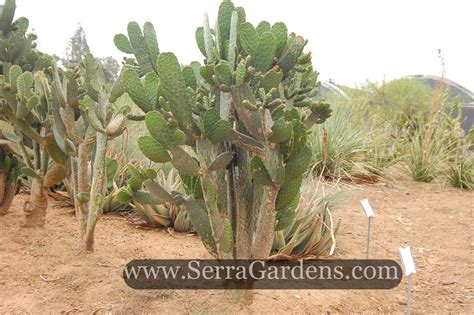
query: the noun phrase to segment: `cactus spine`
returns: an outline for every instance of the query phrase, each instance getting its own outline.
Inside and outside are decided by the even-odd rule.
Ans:
[[[215,30],[210,29],[207,14],[204,19],[204,26],[196,30],[196,42],[206,58],[204,66],[192,65],[195,77],[190,79],[186,68],[182,68],[173,53],[160,53],[152,70],[144,60],[154,60],[155,55],[148,53],[148,59],[135,53],[139,71],[129,69],[126,78],[124,73],[124,88],[139,107],[148,108],[145,120],[150,136],[140,139],[140,148],[149,159],[162,163],[169,160],[179,172],[187,189],[186,193],[168,192],[151,179],[144,180],[144,185],[155,199],[185,206],[195,229],[212,255],[219,258],[267,258],[272,248],[274,230],[284,230],[292,223],[299,200],[302,176],[306,173],[312,160],[311,150],[307,141],[307,130],[315,123],[320,123],[330,116],[329,105],[312,102],[309,95],[317,84],[317,75],[312,68],[310,55],[302,53],[306,42],[302,37],[287,33],[286,26],[280,22],[272,26],[267,22],[260,23],[257,29],[245,21],[245,12],[228,1],[223,1],[220,7]],[[153,103],[142,97],[146,88],[138,77],[156,76],[160,84],[147,94],[159,94],[159,102]],[[137,30],[127,38],[123,35],[116,35],[139,47],[146,45]]]

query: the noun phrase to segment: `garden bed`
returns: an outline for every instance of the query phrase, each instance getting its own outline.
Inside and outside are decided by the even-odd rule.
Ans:
[[[396,289],[385,291],[315,291],[277,290],[255,291],[253,304],[246,306],[231,303],[227,292],[214,290],[206,291],[138,291],[128,288],[121,278],[122,267],[130,260],[140,258],[207,258],[208,254],[197,236],[176,233],[172,235],[165,230],[145,230],[129,225],[124,217],[107,215],[100,220],[96,238],[96,249],[94,253],[79,253],[77,223],[71,209],[58,202],[53,202],[48,212],[45,229],[23,229],[19,227],[22,219],[22,205],[27,195],[18,195],[9,214],[0,218],[0,286],[1,290],[0,313],[43,313],[52,311],[67,313],[117,312],[126,313],[185,313],[198,314],[232,312],[249,313],[262,313],[375,312],[405,312],[406,278]],[[398,260],[398,246],[405,244],[411,245],[418,271],[414,278],[414,313],[469,313],[473,312],[474,274],[472,257],[473,245],[472,232],[474,228],[472,219],[474,192],[442,187],[437,184],[422,184],[399,178],[373,185],[351,186],[347,204],[333,213],[336,219],[341,221],[335,258],[365,258],[366,219],[357,201],[368,197],[375,211],[371,256]]]

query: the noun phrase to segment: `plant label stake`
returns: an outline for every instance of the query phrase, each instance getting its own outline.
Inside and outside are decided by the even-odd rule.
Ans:
[[[360,202],[365,213],[368,219],[368,225],[367,242],[366,259],[370,258],[369,257],[370,238],[371,236],[371,224],[372,218],[374,215],[373,209],[369,203],[368,199],[364,199],[360,201]]]
[[[407,295],[407,307],[406,314],[409,315],[411,314],[412,302],[412,280],[413,276],[416,272],[415,264],[411,253],[410,246],[405,246],[399,248],[400,255],[405,276],[409,277],[408,278]]]

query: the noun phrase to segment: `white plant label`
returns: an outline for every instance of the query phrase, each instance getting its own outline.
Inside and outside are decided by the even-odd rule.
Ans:
[[[370,204],[369,203],[368,199],[362,199],[364,200],[360,200],[361,206],[362,204],[363,209],[365,212],[367,217],[369,218],[374,216],[374,212]]]
[[[411,253],[410,246],[406,246],[404,247],[400,247],[399,250],[402,263],[405,275],[405,276],[409,276],[416,273],[416,269],[414,261]]]

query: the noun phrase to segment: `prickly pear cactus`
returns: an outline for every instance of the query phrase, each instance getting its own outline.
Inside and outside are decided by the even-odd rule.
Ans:
[[[43,226],[47,204],[47,188],[69,177],[74,193],[76,212],[81,228],[81,236],[85,249],[92,250],[96,222],[101,213],[104,202],[103,197],[106,184],[105,155],[108,141],[124,132],[127,109],[121,109],[113,103],[124,93],[120,80],[112,83],[106,81],[105,75],[95,59],[90,55],[85,57],[80,68],[73,72],[61,72],[48,56],[35,52],[34,66],[30,72],[23,66],[10,63],[30,60],[24,56],[12,58],[2,56],[2,74],[0,78],[0,117],[14,125],[17,134],[20,138],[18,144],[25,162],[22,173],[32,179],[31,198],[25,205],[25,226]],[[8,36],[9,32],[18,32],[14,22],[8,29],[2,28],[4,37],[12,46],[15,42],[16,36]],[[92,173],[88,172],[90,160],[92,163]],[[25,37],[26,28],[20,34]],[[30,41],[30,51],[34,48]],[[4,6],[2,18],[6,13]],[[7,1],[11,6],[15,2]]]
[[[24,204],[25,218],[25,227],[43,226],[47,203],[46,189],[61,180],[67,175],[67,155],[59,146],[56,140],[51,127],[52,123],[52,114],[57,115],[54,110],[54,98],[49,87],[47,74],[42,72],[52,65],[52,59],[35,50],[35,36],[27,33],[28,20],[22,17],[12,22],[16,8],[15,1],[6,0],[1,11],[0,18],[0,61],[1,65],[0,86],[0,117],[15,126],[14,136],[20,138],[17,142],[23,156],[25,166],[22,170],[23,175],[29,176],[32,181],[32,192],[29,200]],[[50,159],[54,163],[49,163]]]
[[[32,179],[32,184],[30,200],[25,203],[25,227],[43,226],[47,204],[47,189],[54,184],[69,178],[72,187],[76,212],[81,228],[81,238],[86,249],[93,250],[95,226],[104,204],[104,194],[107,182],[106,165],[106,151],[108,141],[122,134],[125,128],[127,110],[114,104],[124,92],[120,79],[109,83],[98,63],[90,54],[85,57],[79,69],[73,72],[63,72],[58,69],[51,58],[35,50],[34,35],[27,34],[28,20],[21,17],[14,22],[15,0],[6,0],[0,11],[0,59],[2,72],[0,76],[0,118],[5,120],[15,127],[18,147],[22,153],[25,166],[21,169],[22,173]],[[93,171],[88,173],[90,161]]]
[[[14,20],[16,8],[16,0],[5,0],[2,6],[0,4],[0,60],[1,68],[3,68],[3,74],[8,73],[10,65],[19,65],[23,71],[32,71],[39,54],[33,49],[36,45],[34,41],[36,40],[36,35],[31,33],[27,33],[29,22],[27,18],[21,17]]]
[[[303,37],[288,33],[285,23],[279,22],[272,25],[264,21],[256,27],[245,21],[245,11],[226,0],[220,6],[215,28],[211,30],[207,14],[204,18],[204,25],[196,30],[197,45],[205,57],[204,65],[193,63],[189,66],[182,67],[173,53],[151,53],[138,48],[157,41],[140,36],[141,32],[129,32],[128,47],[125,35],[116,37],[116,45],[136,54],[136,63],[123,73],[124,88],[135,102],[147,113],[145,123],[150,135],[139,139],[139,147],[150,160],[158,163],[171,162],[180,173],[188,194],[169,193],[151,179],[144,180],[144,185],[155,198],[180,205],[185,205],[194,227],[211,253],[220,258],[267,258],[272,248],[274,231],[283,230],[292,224],[299,201],[302,178],[307,172],[312,162],[311,148],[307,140],[308,129],[314,124],[324,122],[331,112],[327,104],[316,103],[311,100],[317,84],[317,74],[311,66],[311,54],[303,52],[306,42]],[[128,49],[133,41],[137,49]]]
[[[70,186],[73,192],[76,215],[80,223],[81,231],[81,239],[86,250],[93,250],[95,227],[104,207],[105,203],[111,203],[109,199],[104,197],[107,187],[108,180],[106,151],[109,140],[121,135],[126,127],[126,115],[129,108],[117,106],[114,102],[124,93],[119,79],[114,82],[108,82],[100,65],[92,55],[86,55],[75,73],[68,72],[60,73],[57,68],[52,68],[52,93],[56,99],[52,103],[55,107],[56,116],[53,112],[53,132],[60,147],[70,158],[68,164],[71,170]],[[92,160],[91,171],[89,173],[89,164]]]

